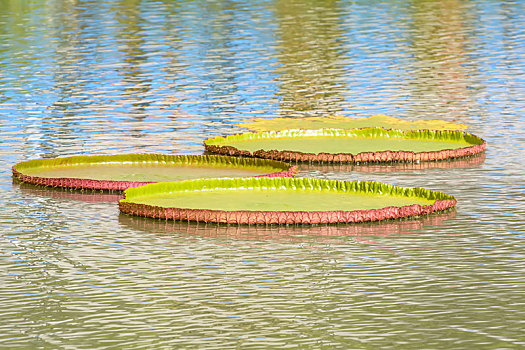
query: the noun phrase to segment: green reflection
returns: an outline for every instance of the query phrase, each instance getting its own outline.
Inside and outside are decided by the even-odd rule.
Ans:
[[[417,117],[429,113],[428,104],[429,99],[433,102],[432,114],[444,119],[465,122],[465,117],[474,106],[473,96],[469,88],[472,84],[472,76],[476,73],[470,68],[472,63],[468,57],[469,31],[471,19],[468,2],[460,0],[434,1],[430,0],[413,0],[410,7],[412,22],[412,27],[410,31],[410,50],[415,58],[414,66],[412,70],[413,78],[411,82],[414,98],[414,104],[410,111],[410,116]]]
[[[340,2],[328,0],[318,1],[311,0],[305,1],[276,0],[274,10],[278,27],[276,32],[277,42],[277,56],[279,64],[275,71],[280,75],[279,82],[281,111],[281,115],[295,115],[300,116],[333,114],[340,110],[344,99],[341,92],[344,88],[344,83],[340,74],[342,69],[343,51],[338,41],[344,34],[339,24],[342,10]]]
[[[7,78],[4,72],[8,72],[11,70],[16,73],[17,79],[10,79],[9,82],[15,89],[25,89],[27,81],[24,77],[21,71],[23,67],[30,66],[35,59],[31,56],[22,54],[33,41],[32,27],[24,24],[31,20],[31,15],[36,12],[41,11],[43,7],[43,1],[2,0],[0,0],[0,73],[3,73],[0,77],[0,104],[9,100],[7,93],[10,90],[8,84],[3,81]]]
[[[152,82],[150,78],[143,71],[141,67],[147,62],[146,50],[144,49],[146,41],[143,34],[145,24],[141,15],[141,6],[142,0],[120,0],[115,3],[112,9],[116,15],[116,19],[118,24],[115,38],[118,46],[118,50],[121,55],[121,72],[123,80],[124,90],[123,94],[131,103],[131,109],[134,113],[135,119],[140,120],[145,119],[145,112],[144,108],[150,104],[143,97],[150,91]]]

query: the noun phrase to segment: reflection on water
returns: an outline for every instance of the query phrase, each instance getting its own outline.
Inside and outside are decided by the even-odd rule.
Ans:
[[[63,188],[53,188],[37,186],[20,182],[17,180],[13,181],[22,193],[27,195],[38,196],[46,198],[61,199],[71,201],[105,202],[116,203],[125,196],[122,193],[106,191],[85,191]]]
[[[469,38],[467,31],[469,27],[469,23],[472,19],[468,7],[473,6],[461,0],[439,1],[412,1],[411,11],[410,50],[414,58],[413,78],[411,83],[412,87],[414,104],[411,110],[411,114],[414,118],[428,110],[428,104],[432,103],[434,110],[441,112],[439,117],[451,121],[461,120],[468,122],[465,118],[471,108],[476,108],[469,86],[472,86],[472,75],[476,67],[472,67],[473,62],[469,60],[466,52]],[[436,19],[429,21],[429,17]]]
[[[371,163],[361,164],[340,164],[328,163],[324,164],[308,163],[299,163],[299,170],[307,172],[317,171],[324,172],[351,172],[374,173],[391,173],[415,171],[430,169],[457,169],[479,167],[483,165],[486,155],[482,153],[471,157],[443,161],[427,162],[422,162],[418,163],[414,162],[407,163],[403,162],[399,162],[384,164]]]
[[[1,234],[0,347],[12,349],[107,348],[316,348],[353,349],[374,348],[430,349],[524,348],[523,326],[525,265],[523,228],[525,179],[524,100],[525,46],[523,42],[525,2],[508,0],[389,1],[275,0],[238,1],[216,0],[176,1],[161,0],[0,0],[0,216]],[[443,119],[467,124],[470,131],[488,141],[487,153],[474,158],[448,162],[378,166],[303,166],[300,175],[343,180],[370,180],[447,192],[458,199],[457,212],[404,221],[359,225],[297,227],[219,226],[159,221],[120,216],[114,194],[73,192],[13,185],[10,168],[23,160],[81,154],[142,153],[202,153],[204,138],[239,132],[234,125],[244,118],[323,116],[329,114],[356,117],[384,114],[415,120]]]
[[[449,220],[455,217],[457,211],[451,210],[438,215],[430,215],[418,218],[359,224],[323,225],[277,225],[273,226],[259,225],[226,225],[171,221],[173,220],[160,220],[131,216],[123,214],[119,215],[119,223],[134,230],[139,230],[148,233],[194,235],[198,237],[208,237],[229,238],[245,240],[266,240],[290,242],[299,242],[312,239],[319,242],[321,237],[354,236],[369,236],[413,233],[425,227],[437,227],[444,224]],[[321,239],[325,243],[335,242],[344,243],[344,241],[338,241],[330,239]]]
[[[339,2],[333,1],[296,1],[278,0],[275,4],[275,17],[279,25],[276,32],[279,64],[276,69],[279,79],[280,112],[282,116],[323,116],[332,115],[342,110],[342,106],[345,102],[341,93],[345,88],[344,81],[340,75],[343,70],[343,60],[344,50],[341,44],[343,32],[339,24],[342,9]]]

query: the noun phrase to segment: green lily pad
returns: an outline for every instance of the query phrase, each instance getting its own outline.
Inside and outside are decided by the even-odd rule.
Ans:
[[[469,156],[483,152],[485,148],[485,141],[474,135],[462,131],[438,130],[411,130],[407,131],[378,128],[351,129],[343,129],[291,130],[239,134],[212,138],[205,141],[206,150],[213,153],[291,161],[313,161],[355,163],[359,162],[430,161]]]
[[[157,183],[125,190],[125,198],[119,202],[120,212],[140,216],[179,220],[236,224],[309,224],[374,221],[421,215],[448,209],[456,205],[454,197],[441,193],[418,188],[404,188],[376,182],[340,181],[306,178],[226,178],[222,179],[205,179]]]
[[[294,176],[297,168],[281,162],[218,156],[176,155],[148,154],[127,154],[121,155],[78,156],[50,159],[42,159],[32,160],[16,164],[12,169],[14,177],[23,182],[39,185],[67,188],[109,190],[123,190],[130,187],[134,187],[153,182],[166,181],[172,181],[201,178],[270,176]]]
[[[347,129],[377,127],[388,129],[411,130],[425,129],[440,130],[466,130],[468,126],[441,120],[407,120],[385,115],[375,115],[365,118],[351,118],[339,116],[290,118],[292,117],[267,119],[263,118],[244,119],[236,125],[250,130],[259,132],[270,131],[278,131],[292,129],[326,129],[330,128],[337,129]]]

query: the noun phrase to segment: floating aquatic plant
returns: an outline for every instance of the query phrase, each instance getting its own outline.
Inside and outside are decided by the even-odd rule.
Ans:
[[[146,217],[186,221],[236,224],[326,224],[388,220],[423,215],[446,210],[456,205],[455,198],[444,193],[418,188],[405,188],[377,182],[365,181],[342,181],[306,178],[242,178],[204,179],[156,183],[125,190],[125,198],[119,202],[120,211],[127,214]]]
[[[65,188],[99,190],[121,190],[154,182],[182,180],[196,178],[258,176],[294,176],[297,171],[297,167],[278,161],[270,161],[259,159],[241,159],[233,157],[210,155],[206,156],[192,155],[136,154],[125,154],[123,155],[109,155],[77,156],[49,159],[37,159],[19,163],[12,167],[13,176],[23,182],[38,185]]]
[[[359,163],[364,162],[409,162],[432,161],[465,157],[480,153],[485,150],[486,144],[484,140],[472,134],[458,130],[412,130],[404,131],[372,127],[360,129],[343,129],[291,130],[236,134],[223,137],[219,136],[205,140],[205,148],[208,152],[225,155],[250,157],[297,162]]]

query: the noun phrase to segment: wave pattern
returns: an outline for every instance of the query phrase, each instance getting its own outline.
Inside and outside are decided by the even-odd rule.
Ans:
[[[524,236],[525,158],[523,85],[525,9],[522,2],[465,1],[382,2],[380,7],[369,2],[257,1],[46,1],[24,2],[7,0],[0,6],[0,219],[0,241],[0,347],[19,349],[283,348],[288,347],[350,349],[385,348],[420,349],[524,348],[523,324],[525,281]],[[81,154],[122,153],[202,153],[205,138],[244,131],[233,126],[243,118],[342,115],[364,117],[379,113],[417,120],[440,119],[469,125],[469,131],[487,140],[487,152],[470,161],[404,166],[301,166],[299,176],[344,180],[369,180],[446,192],[458,199],[456,211],[396,222],[333,226],[238,227],[169,222],[118,215],[117,194],[47,190],[12,182],[10,167],[23,160]]]

